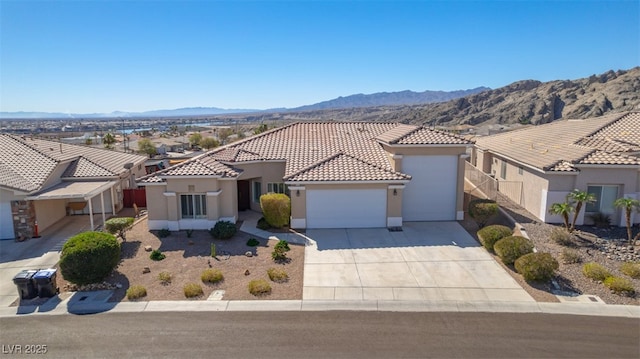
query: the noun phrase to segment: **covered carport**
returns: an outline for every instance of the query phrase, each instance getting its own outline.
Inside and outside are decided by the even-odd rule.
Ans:
[[[82,182],[62,182],[50,188],[24,198],[29,201],[36,201],[36,221],[42,221],[39,223],[44,223],[43,229],[47,227],[66,215],[68,205],[72,203],[87,203],[89,208],[90,224],[91,228],[94,229],[94,218],[93,199],[99,196],[100,200],[100,212],[102,216],[102,222],[106,222],[105,197],[105,192],[109,191],[111,208],[111,213],[115,214],[114,188],[118,182],[112,181],[86,181]],[[48,206],[47,203],[54,203],[64,201],[65,205],[63,215],[60,214],[59,205],[52,205]]]

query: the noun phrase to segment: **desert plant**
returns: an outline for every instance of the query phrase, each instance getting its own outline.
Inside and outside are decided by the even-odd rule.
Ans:
[[[150,255],[150,259],[156,261],[160,261],[166,258],[166,256],[158,249],[154,250],[153,250]]]
[[[141,285],[134,285],[130,287],[126,290],[126,295],[129,300],[133,300],[141,298],[146,296],[147,292],[145,287]]]
[[[105,230],[112,234],[116,234],[124,240],[122,241],[126,240],[125,236],[125,232],[133,225],[134,221],[134,217],[121,217],[117,218],[111,218],[105,222]]]
[[[561,254],[562,258],[564,264],[573,264],[580,263],[582,262],[582,258],[579,251],[578,251],[574,249],[564,248]]]
[[[596,227],[601,228],[609,228],[611,225],[611,219],[610,215],[604,213],[598,212],[590,214],[588,216]]]
[[[164,228],[158,231],[158,235],[160,238],[164,238],[168,237],[171,233],[169,229]]]
[[[255,296],[259,296],[266,295],[271,293],[271,287],[269,283],[265,280],[263,279],[257,279],[259,280],[254,280],[250,281],[248,285],[248,289],[251,294]]]
[[[272,259],[277,262],[285,261],[287,258],[286,252],[287,252],[284,248],[280,247],[275,247],[271,255],[272,255]]]
[[[158,274],[158,280],[162,283],[160,284],[166,285],[170,284],[172,280],[172,276],[170,272],[164,271],[163,271]]]
[[[200,284],[194,283],[187,283],[183,288],[183,292],[186,298],[192,298],[201,296],[204,293],[202,288]]]
[[[599,264],[595,262],[590,262],[583,265],[583,274],[587,277],[596,281],[603,282],[607,278],[611,276],[611,274],[606,268]]]
[[[212,283],[214,284],[223,281],[224,279],[223,273],[218,269],[214,269],[208,268],[210,269],[206,269],[202,272],[201,277],[202,282],[207,283]]]
[[[214,243],[212,243],[210,247],[210,256],[214,258],[216,258],[217,254],[216,248],[216,244]]]
[[[237,233],[237,229],[235,224],[228,221],[218,221],[214,226],[209,232],[211,236],[217,239],[228,239],[232,237]]]
[[[280,283],[282,282],[286,282],[289,278],[287,273],[283,269],[277,268],[270,268],[266,271],[271,281]]]
[[[288,225],[291,214],[291,200],[286,194],[276,193],[268,193],[260,196],[260,205],[265,219],[270,226],[276,228],[281,228],[286,225]]]
[[[555,272],[560,267],[557,261],[551,254],[542,252],[532,253],[526,254],[516,260],[514,264],[516,271],[522,275],[526,281],[547,282],[552,278]]]
[[[103,232],[84,232],[70,238],[63,247],[59,264],[62,276],[68,281],[80,285],[100,282],[109,275],[119,262],[121,252],[120,245],[115,236],[111,234]]]
[[[491,225],[483,228],[478,231],[477,234],[480,241],[487,250],[493,252],[494,248],[494,244],[499,240],[505,237],[511,236],[514,232],[509,228],[502,225]]]
[[[490,218],[497,214],[499,210],[498,204],[494,201],[489,199],[474,199],[469,202],[468,207],[468,212],[470,217],[474,219],[480,228],[484,227]]]
[[[194,230],[192,229],[188,229],[186,230],[187,238],[191,238],[193,234]]]
[[[556,243],[563,246],[571,247],[575,246],[573,234],[569,233],[569,232],[558,227],[554,227],[551,232],[550,237],[551,240]]]
[[[625,212],[625,220],[627,231],[628,241],[630,245],[635,245],[635,243],[640,237],[640,233],[637,234],[635,238],[633,238],[632,231],[631,215],[633,210],[640,211],[640,201],[634,199],[628,198],[619,198],[614,202],[614,206],[623,208]]]
[[[626,262],[621,265],[620,270],[623,273],[632,278],[636,279],[640,279],[640,262]]]
[[[566,203],[553,203],[548,211],[551,214],[558,215],[562,216],[564,225],[567,232],[571,232],[571,228],[569,220],[569,214],[574,211],[573,207],[570,203],[564,202]]]
[[[246,245],[250,247],[255,247],[259,245],[261,243],[255,238],[251,238],[247,241]]]
[[[271,227],[264,217],[261,217],[258,221],[256,226],[258,229],[265,230],[269,230]]]
[[[583,204],[596,203],[597,199],[594,194],[584,191],[577,189],[575,189],[567,195],[567,202],[571,203],[575,203],[575,208],[574,213],[571,224],[570,231],[573,231],[575,228],[575,224],[582,208]]]
[[[534,246],[530,240],[524,237],[518,236],[510,236],[501,239],[495,243],[494,248],[497,255],[501,258],[502,262],[508,265],[513,264],[520,256],[533,252]]]
[[[605,279],[603,283],[606,287],[610,289],[613,293],[617,294],[628,295],[632,295],[636,292],[631,282],[625,278],[610,276]]]
[[[279,248],[285,251],[286,252],[290,251],[290,248],[288,242],[285,240],[279,240],[277,244],[273,247],[275,248]]]

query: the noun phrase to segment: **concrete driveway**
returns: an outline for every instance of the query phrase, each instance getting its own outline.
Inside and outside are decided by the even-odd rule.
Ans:
[[[411,222],[403,224],[403,231],[391,232],[385,228],[377,229],[337,229],[307,230],[306,235],[311,240],[305,251],[303,300],[444,300],[534,302],[533,298],[456,222]]]

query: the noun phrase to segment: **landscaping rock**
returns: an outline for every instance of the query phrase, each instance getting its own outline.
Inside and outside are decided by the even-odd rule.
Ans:
[[[144,248],[146,252],[151,252],[152,250],[152,246],[148,245],[147,244]]]
[[[253,257],[253,253],[251,251],[247,251],[246,253],[245,251],[245,256],[248,257]]]
[[[250,275],[250,271],[247,269],[244,274],[246,275],[244,276],[246,276]]]
[[[142,271],[142,273],[150,273],[151,271],[149,267],[144,267]]]

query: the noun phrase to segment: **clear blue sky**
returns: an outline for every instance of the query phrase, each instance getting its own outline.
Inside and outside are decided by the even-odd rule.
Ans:
[[[622,1],[295,1],[283,2],[261,1],[1,1],[0,111],[39,111],[80,113],[206,107],[263,109],[279,107],[295,107],[358,93],[467,89],[479,86],[500,87],[522,79],[552,80],[580,78],[614,69],[628,69],[640,65],[640,1]]]

